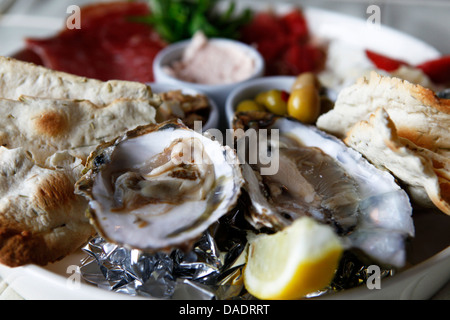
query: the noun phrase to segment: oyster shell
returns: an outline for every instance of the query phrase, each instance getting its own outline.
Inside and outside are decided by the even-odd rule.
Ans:
[[[243,180],[235,151],[206,136],[191,130],[179,121],[172,120],[160,124],[140,127],[108,143],[101,145],[90,155],[87,166],[89,170],[76,184],[77,193],[84,195],[89,201],[89,209],[91,221],[101,236],[110,242],[150,252],[168,250],[175,248],[189,249],[191,244],[200,237],[207,228],[230,210],[235,204],[239,195]]]
[[[412,209],[409,199],[405,191],[401,189],[392,176],[386,171],[379,170],[368,162],[357,152],[347,147],[344,143],[333,136],[327,134],[313,126],[304,125],[297,121],[264,113],[243,113],[236,116],[234,123],[234,129],[279,129],[279,142],[269,142],[269,148],[272,154],[278,153],[279,169],[276,174],[264,176],[260,174],[261,164],[243,164],[243,174],[246,181],[245,188],[252,202],[252,209],[247,219],[257,228],[268,228],[274,231],[280,230],[299,217],[306,215],[335,227],[336,232],[344,238],[350,248],[358,248],[381,264],[399,267],[405,265],[405,239],[414,236],[414,227],[411,215]]]

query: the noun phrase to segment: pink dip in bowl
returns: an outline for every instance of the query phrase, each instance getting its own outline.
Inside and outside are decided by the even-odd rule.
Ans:
[[[192,39],[184,51],[181,60],[174,61],[172,64],[163,67],[164,71],[169,75],[184,81],[205,84],[226,84],[243,81],[249,78],[254,74],[256,66],[256,60],[239,46],[229,42],[219,42],[209,41],[207,37],[201,32],[197,32]]]

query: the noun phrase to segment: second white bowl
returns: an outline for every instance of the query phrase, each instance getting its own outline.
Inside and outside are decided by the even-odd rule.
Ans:
[[[241,101],[248,99],[254,99],[259,93],[273,89],[282,90],[290,92],[292,86],[296,78],[295,76],[271,76],[251,80],[243,84],[236,88],[229,94],[225,104],[225,112],[228,126],[231,128],[235,112],[238,105]]]
[[[148,83],[152,90],[152,92],[157,94],[159,93],[176,90],[180,90],[184,94],[194,95],[201,94],[207,96],[209,102],[210,108],[210,112],[209,117],[202,129],[204,131],[213,128],[218,128],[219,124],[219,109],[215,101],[208,96],[208,95],[201,91],[190,88],[183,87],[172,84],[162,83]]]

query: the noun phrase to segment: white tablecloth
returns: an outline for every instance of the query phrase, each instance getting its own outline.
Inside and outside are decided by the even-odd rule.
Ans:
[[[23,298],[18,294],[10,287],[8,285],[4,280],[0,278],[0,300],[23,300]]]

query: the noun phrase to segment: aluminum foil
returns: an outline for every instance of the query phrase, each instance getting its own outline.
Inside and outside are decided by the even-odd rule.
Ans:
[[[223,300],[236,299],[243,300],[254,299],[244,288],[242,275],[247,245],[246,237],[248,229],[243,222],[239,210],[224,218],[203,234],[190,251],[175,250],[170,253],[160,253],[151,254],[109,243],[100,237],[93,238],[83,249],[87,256],[81,261],[80,270],[84,280],[101,288],[114,292],[157,299],[192,300]],[[330,285],[322,290],[309,294],[306,298],[312,298],[344,290],[365,284],[369,276],[368,270],[371,260],[365,261],[364,255],[359,252],[346,251],[341,261],[335,277]],[[392,269],[381,269],[381,278],[390,277],[396,272]]]
[[[160,253],[151,254],[109,243],[99,236],[94,238],[82,249],[88,254],[81,262],[80,270],[84,280],[101,288],[120,293],[158,299],[196,300],[229,299],[242,298],[242,293],[244,289],[242,278],[242,269],[245,261],[244,254],[246,244],[242,240],[236,241],[232,238],[228,239],[224,249],[220,250],[218,245],[211,232],[207,230],[189,253],[177,249],[169,253],[158,252]]]

